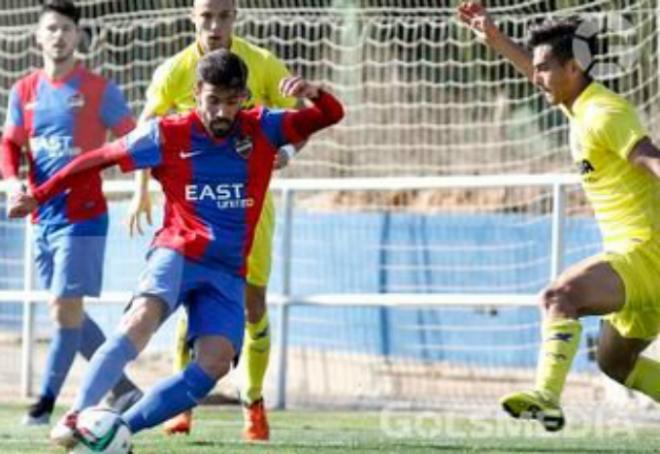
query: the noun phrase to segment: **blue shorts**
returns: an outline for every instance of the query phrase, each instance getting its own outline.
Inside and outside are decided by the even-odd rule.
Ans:
[[[108,228],[108,216],[105,214],[93,219],[72,224],[48,225],[36,224],[35,229],[35,264],[40,282],[54,297],[74,298],[86,296],[99,296],[101,291],[103,276],[103,266]]]
[[[211,268],[186,258],[177,252],[166,248],[154,248],[147,254],[147,267],[141,274],[136,295],[158,297],[166,303],[171,315],[182,303],[187,310],[189,327],[188,332],[188,342],[192,343],[196,338],[211,335],[221,336],[230,340],[237,355],[241,350],[243,340],[245,319],[244,308],[244,297],[245,279],[221,269]]]

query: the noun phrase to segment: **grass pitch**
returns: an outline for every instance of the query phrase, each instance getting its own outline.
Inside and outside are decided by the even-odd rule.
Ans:
[[[627,453],[660,452],[660,431],[652,425],[633,425],[628,422],[607,424],[601,419],[594,419],[591,424],[576,424],[560,434],[548,435],[533,423],[514,421],[505,418],[473,419],[437,412],[342,412],[295,410],[280,412],[270,412],[272,439],[268,444],[245,444],[240,441],[242,419],[238,407],[203,407],[197,411],[192,436],[166,437],[159,428],[144,432],[134,438],[135,453],[171,454],[190,453],[285,453],[289,454],[360,453],[555,453]],[[62,451],[49,445],[47,439],[48,427],[28,428],[19,424],[25,406],[13,404],[1,404],[0,409],[0,453],[56,453]]]

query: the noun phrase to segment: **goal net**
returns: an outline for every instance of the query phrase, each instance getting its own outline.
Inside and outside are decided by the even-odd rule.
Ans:
[[[341,125],[314,141],[283,176],[370,176],[517,173],[532,173],[567,170],[571,165],[566,152],[567,128],[561,113],[547,105],[538,91],[498,57],[483,46],[455,19],[455,2],[412,1],[408,2],[352,0],[266,1],[246,0],[239,2],[240,12],[235,32],[249,40],[273,51],[295,72],[328,85],[348,106],[348,115]],[[600,62],[594,70],[600,78],[634,102],[651,125],[657,116],[658,63],[655,1],[633,1],[624,9],[614,9],[610,1],[527,0],[489,2],[498,25],[518,40],[523,38],[530,25],[554,15],[581,15],[592,22],[602,37]],[[194,35],[188,16],[188,1],[122,1],[91,0],[77,2],[83,6],[86,37],[82,52],[88,65],[120,83],[136,112],[142,108],[144,94],[154,68],[166,58],[190,43]],[[37,0],[6,0],[0,14],[0,114],[4,114],[9,86],[25,71],[40,64],[40,57],[32,35],[24,31],[37,20]]]

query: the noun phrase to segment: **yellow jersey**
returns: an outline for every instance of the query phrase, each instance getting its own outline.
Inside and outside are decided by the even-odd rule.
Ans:
[[[195,108],[194,90],[196,82],[196,66],[203,54],[197,43],[195,42],[161,64],[154,73],[152,81],[147,91],[145,110],[153,115],[160,116],[172,111],[184,112]],[[294,98],[286,97],[281,94],[279,88],[279,83],[281,79],[288,76],[289,72],[283,63],[270,52],[264,49],[252,44],[237,36],[232,36],[230,50],[244,60],[248,68],[248,86],[250,93],[250,97],[244,106],[248,108],[258,105],[274,108],[294,108],[298,101]]]
[[[592,82],[578,97],[572,107],[572,112],[564,109],[570,120],[570,141],[572,157],[581,174],[582,185],[588,199],[591,203],[602,234],[606,251],[622,252],[653,237],[660,232],[660,184],[654,175],[629,163],[628,156],[636,144],[648,134],[642,125],[633,106],[620,96],[598,83]]]

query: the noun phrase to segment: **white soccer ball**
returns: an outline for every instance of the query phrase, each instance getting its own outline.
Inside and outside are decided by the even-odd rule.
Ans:
[[[92,407],[82,411],[79,415],[77,421],[77,429],[79,442],[71,452],[71,454],[88,454],[92,453],[111,454],[128,454],[131,450],[131,435],[130,431],[118,413],[112,409],[105,407]]]

